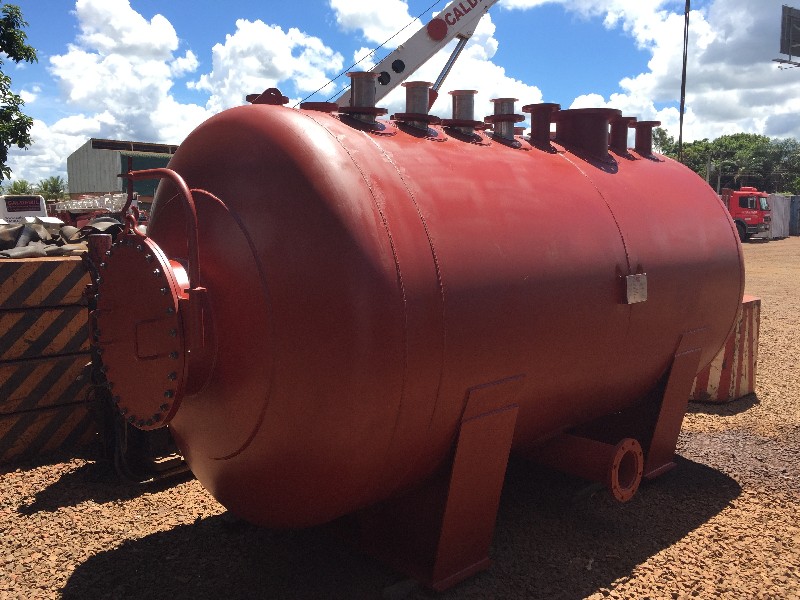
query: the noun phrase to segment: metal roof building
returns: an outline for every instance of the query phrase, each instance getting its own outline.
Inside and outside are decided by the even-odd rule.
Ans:
[[[118,176],[132,170],[138,170],[165,167],[176,150],[178,145],[174,145],[91,138],[67,158],[68,185],[71,197],[76,198],[85,194],[127,193],[127,179]],[[142,200],[149,201],[154,195],[158,180],[134,181],[134,189]]]

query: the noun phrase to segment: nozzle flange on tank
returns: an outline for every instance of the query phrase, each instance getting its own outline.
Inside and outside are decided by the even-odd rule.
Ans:
[[[611,493],[613,498],[620,502],[627,502],[634,496],[642,480],[644,468],[644,457],[642,448],[639,442],[632,438],[624,438],[616,444],[610,444],[579,436],[567,434],[562,434],[527,453],[527,458],[536,462],[564,472],[603,484]]]
[[[176,261],[169,259],[153,240],[131,231],[109,249],[99,266],[98,291],[94,340],[100,350],[113,400],[127,422],[141,429],[154,429],[167,425],[178,409],[185,393],[188,367],[184,307],[188,300],[188,278],[184,267]]]

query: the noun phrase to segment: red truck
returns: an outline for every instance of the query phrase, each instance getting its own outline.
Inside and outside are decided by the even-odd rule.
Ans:
[[[727,207],[735,223],[742,242],[749,240],[752,235],[769,231],[771,223],[771,211],[768,201],[768,194],[751,187],[742,187],[737,191],[725,188],[721,192],[721,198]]]

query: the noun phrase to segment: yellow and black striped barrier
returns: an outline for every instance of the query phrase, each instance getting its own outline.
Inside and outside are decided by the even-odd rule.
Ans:
[[[27,308],[38,308],[84,304],[83,292],[89,281],[88,273],[85,269],[81,257],[59,257],[18,259],[0,259],[0,310]]]
[[[0,464],[33,457],[50,451],[85,446],[97,436],[98,422],[94,405],[87,397],[90,386],[90,363],[88,315],[83,294],[85,287],[91,280],[80,256],[0,260]]]

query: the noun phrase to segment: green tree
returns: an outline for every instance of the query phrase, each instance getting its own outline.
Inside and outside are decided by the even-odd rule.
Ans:
[[[674,137],[669,135],[666,129],[658,127],[653,130],[653,139],[654,149],[658,152],[665,155],[672,156],[677,155],[677,144]]]
[[[778,192],[800,194],[800,148],[800,141],[790,138],[788,139],[773,140],[770,145],[770,152],[769,161],[765,166],[765,172],[770,182],[770,188]]]
[[[709,157],[711,153],[712,142],[707,139],[703,139],[683,144],[683,162],[689,167],[703,177],[709,180],[710,172]]]
[[[747,184],[769,192],[768,182],[764,180],[764,173],[771,142],[768,137],[756,134],[738,133],[722,136],[713,141],[711,149],[711,161],[721,165],[721,179],[723,179],[723,187],[730,187],[737,188]]]
[[[703,139],[684,144],[683,163],[708,181],[717,190],[727,187],[737,189],[742,186],[752,186],[768,192],[800,193],[800,142],[794,139],[771,139],[763,135],[743,133],[722,136],[713,140]],[[654,143],[662,153],[677,159],[677,145],[665,130],[659,128],[654,131]]]
[[[58,176],[52,176],[40,181],[37,187],[39,194],[43,196],[46,200],[58,200],[63,198],[66,194],[66,183],[62,177]]]
[[[19,179],[12,182],[6,189],[7,193],[13,195],[24,195],[37,193],[36,192],[35,188],[27,181],[23,179]]]
[[[22,61],[31,63],[37,61],[36,50],[26,43],[27,36],[23,29],[27,25],[18,6],[7,4],[0,9],[0,180],[10,178],[11,170],[6,164],[9,147],[27,148],[31,144],[30,132],[33,122],[31,118],[22,113],[21,108],[24,104],[20,96],[11,91],[11,80],[2,70],[4,57],[18,63]]]

